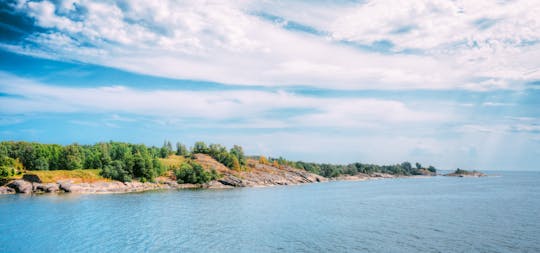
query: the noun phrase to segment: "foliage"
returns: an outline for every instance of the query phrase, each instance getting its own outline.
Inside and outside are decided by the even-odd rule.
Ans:
[[[264,164],[267,165],[268,163],[268,161],[266,157],[264,156],[260,156],[259,158],[259,162],[260,164]]]
[[[472,173],[469,171],[465,170],[458,168],[457,168],[454,173],[455,174],[457,174],[458,175]]]
[[[189,161],[182,164],[179,168],[174,171],[178,183],[183,183],[202,184],[210,181],[219,178],[219,176],[215,169],[213,169],[209,172],[204,170],[201,165],[193,161]]]
[[[167,168],[176,168],[181,180],[188,182],[207,182],[207,173],[212,173],[199,170],[199,166],[191,162],[184,162],[189,153],[186,147],[180,143],[176,143],[176,151],[173,151],[171,142],[165,141],[162,147],[148,147],[142,144],[135,144],[116,142],[103,142],[92,145],[85,145],[73,144],[65,146],[54,144],[43,144],[31,142],[21,142],[5,141],[0,143],[0,175],[9,175],[20,174],[24,169],[34,171],[96,169],[100,170],[103,177],[126,182],[135,179],[143,181],[153,181],[155,177],[162,175]],[[327,177],[334,177],[345,174],[350,175],[361,173],[369,174],[378,173],[385,173],[397,175],[420,175],[423,169],[420,163],[415,163],[414,167],[408,162],[392,165],[378,165],[358,163],[342,165],[296,161],[287,160],[281,157],[277,158],[267,158],[263,156],[257,157],[262,164],[272,164],[279,168],[292,167],[304,170]],[[207,154],[230,169],[239,170],[245,169],[246,163],[246,157],[241,146],[235,145],[229,150],[224,146],[217,144],[208,145],[203,142],[196,142],[191,149],[191,154],[200,153]],[[426,169],[436,174],[436,169],[431,165]],[[465,173],[458,169],[456,173]],[[171,157],[178,157],[178,159],[171,160]],[[180,163],[184,167],[179,167]]]
[[[16,175],[20,175],[22,173],[23,167],[22,163],[20,163],[18,159],[14,159],[7,156],[1,153],[0,158],[0,178],[8,178]]]
[[[301,162],[303,161],[294,162],[283,160],[282,158],[276,159],[272,159],[270,160],[281,161],[281,164],[285,164],[289,166],[304,170],[327,177],[336,177],[340,175],[354,175],[360,173],[368,174],[379,173],[384,173],[396,175],[421,175],[422,166],[417,162],[413,168],[410,162],[404,162],[400,164],[390,165],[379,165],[358,163],[354,163],[346,165],[324,164]],[[432,166],[427,169],[431,172],[436,173],[436,169]]]
[[[235,145],[227,152],[227,148],[219,144],[211,144],[208,146],[203,142],[200,141],[195,143],[192,149],[192,154],[200,153],[209,155],[210,156],[227,167],[231,169],[238,170],[242,170],[246,163],[246,159],[242,147]]]
[[[133,144],[116,142],[100,143],[92,145],[85,145],[73,144],[65,146],[53,144],[45,144],[26,142],[0,142],[0,166],[4,166],[13,167],[17,172],[23,169],[17,169],[15,161],[20,160],[25,169],[34,171],[61,170],[99,169],[103,177],[109,178],[122,181],[129,181],[134,178],[151,181],[165,171],[165,167],[158,159],[161,149],[154,147],[150,147],[140,144]],[[169,153],[170,142],[166,142],[164,145]]]
[[[159,153],[161,158],[165,158],[174,153],[172,147],[172,145],[170,141],[164,141],[164,143]]]
[[[16,174],[14,169],[10,167],[5,165],[1,165],[0,168],[0,178],[5,178],[10,177]]]
[[[176,145],[177,148],[176,155],[183,156],[188,156],[189,154],[189,152],[185,145],[179,142],[177,142]]]

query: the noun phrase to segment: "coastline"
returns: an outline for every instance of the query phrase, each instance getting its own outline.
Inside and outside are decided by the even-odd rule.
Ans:
[[[303,182],[297,181],[282,181],[276,182],[268,181],[265,183],[249,183],[235,186],[230,184],[230,178],[223,178],[203,184],[179,184],[172,180],[160,180],[157,182],[148,182],[142,183],[137,181],[124,183],[119,181],[86,183],[73,183],[73,180],[65,180],[54,183],[43,183],[31,182],[20,179],[15,180],[4,186],[0,186],[0,195],[5,194],[64,194],[68,193],[81,194],[109,194],[138,193],[151,191],[168,190],[199,189],[230,189],[248,187],[254,188],[293,185],[339,181],[366,181],[386,179],[405,178],[430,178],[437,175],[417,175],[411,176],[395,175],[380,173],[375,173],[371,175],[364,174],[340,176],[333,178],[325,178],[318,175],[318,180],[307,180]]]

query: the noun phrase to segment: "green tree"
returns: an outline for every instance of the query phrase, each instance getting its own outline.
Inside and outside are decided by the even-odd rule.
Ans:
[[[179,169],[175,170],[175,174],[178,183],[183,183],[202,184],[218,178],[219,176],[215,170],[211,170],[210,172],[204,170],[200,164],[193,162],[186,162],[181,165]]]
[[[69,170],[82,169],[83,167],[84,156],[83,155],[82,148],[77,144],[72,144],[65,147],[62,154],[61,163],[63,165],[63,169]]]
[[[189,154],[189,152],[185,145],[179,142],[176,143],[177,151],[176,149],[176,154],[180,156],[188,156]]]
[[[230,149],[230,154],[236,157],[241,166],[245,166],[246,162],[246,161],[243,149],[242,147],[238,145],[234,145],[233,148]]]
[[[199,142],[195,142],[193,147],[192,148],[192,153],[200,153],[207,154],[209,153],[209,149],[206,143],[205,143],[201,141],[197,141]]]

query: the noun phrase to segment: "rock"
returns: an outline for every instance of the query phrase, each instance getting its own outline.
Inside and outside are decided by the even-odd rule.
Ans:
[[[213,189],[227,189],[234,188],[234,187],[229,185],[225,185],[219,181],[213,180],[203,185],[204,188]]]
[[[57,182],[59,186],[59,189],[66,192],[71,192],[72,182],[71,180],[62,180]]]
[[[242,180],[236,177],[231,175],[227,175],[220,179],[218,181],[223,184],[235,187],[245,187],[246,185]]]
[[[60,191],[60,187],[58,187],[58,184],[53,183],[49,183],[47,184],[43,184],[42,186],[42,190],[45,192],[56,192]]]
[[[33,191],[36,192],[47,192],[45,193],[57,192],[59,191],[59,187],[58,184],[52,183],[43,184],[37,183],[33,183]]]
[[[0,195],[3,194],[12,194],[16,193],[15,190],[6,186],[0,186]]]
[[[34,193],[39,192],[43,192],[42,187],[43,185],[39,183],[32,183],[33,188],[32,190]]]
[[[42,183],[41,179],[36,175],[34,174],[24,174],[22,178],[23,180],[34,183]]]
[[[7,186],[13,189],[18,193],[23,193],[28,194],[32,193],[33,189],[32,183],[22,180],[16,180],[7,185]]]

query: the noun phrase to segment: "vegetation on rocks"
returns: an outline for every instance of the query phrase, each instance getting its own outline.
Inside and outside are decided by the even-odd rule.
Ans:
[[[201,184],[209,182],[209,181],[218,179],[220,176],[215,169],[208,171],[204,170],[201,165],[192,161],[182,163],[180,167],[174,170],[174,173],[179,184],[186,183],[197,184]]]
[[[337,177],[341,175],[349,175],[383,173],[395,175],[433,175],[437,172],[433,166],[425,167],[418,163],[413,166],[408,162],[392,165],[379,165],[356,163],[341,165],[322,163],[315,163],[287,160],[281,157],[275,158],[260,156],[246,157],[241,146],[235,145],[229,149],[219,144],[207,144],[203,142],[196,142],[189,150],[184,144],[177,142],[174,148],[170,141],[165,141],[162,147],[148,146],[141,144],[136,144],[117,142],[102,142],[91,145],[72,144],[63,146],[56,144],[44,144],[32,142],[23,142],[5,141],[0,143],[0,178],[7,179],[16,179],[15,175],[22,175],[26,170],[45,178],[50,177],[49,181],[74,176],[65,171],[77,172],[77,176],[91,180],[110,179],[125,182],[136,180],[143,182],[154,182],[156,177],[164,176],[171,179],[175,178],[180,183],[202,184],[229,174],[237,177],[242,173],[247,173],[257,167],[256,163],[279,170],[285,170],[296,173],[293,169],[304,171],[327,177]],[[204,156],[220,165],[208,166],[210,162],[205,160]],[[88,170],[92,170],[91,176],[81,172]],[[40,171],[59,171],[56,173],[40,173]],[[247,164],[250,159],[251,165]]]
[[[196,142],[193,147],[191,153],[194,154],[198,153],[202,154],[206,154],[210,156],[227,167],[231,169],[239,171],[245,168],[246,160],[242,146],[234,145],[228,152],[227,148],[219,144],[212,144],[208,145],[203,142]]]
[[[420,163],[416,163],[414,168],[410,162],[404,162],[400,164],[390,165],[379,165],[359,163],[354,163],[345,165],[322,163],[314,163],[299,161],[290,161],[281,157],[277,158],[268,158],[268,159],[261,157],[259,160],[274,164],[278,164],[284,166],[289,166],[303,170],[326,177],[337,177],[341,175],[355,175],[359,173],[367,174],[382,173],[407,176],[414,175],[425,175],[424,171],[428,171],[434,174],[437,171],[435,167],[431,166],[424,168]]]

